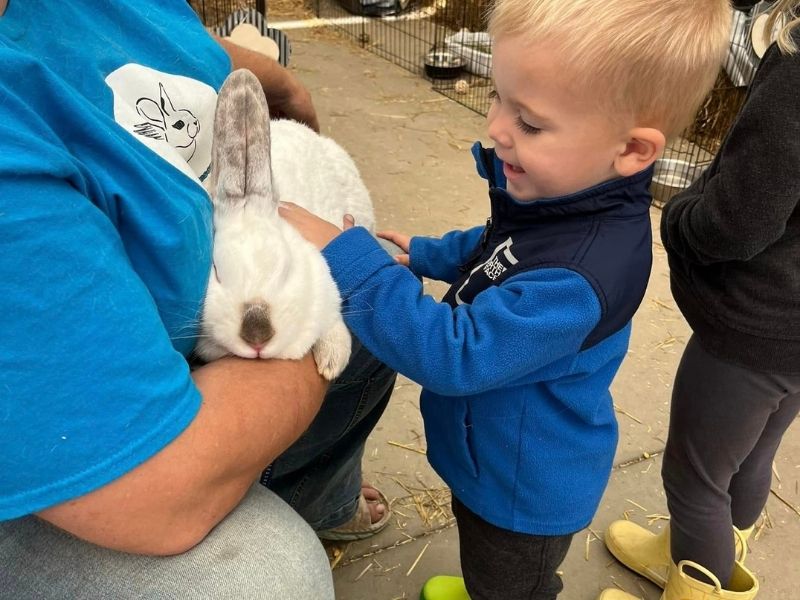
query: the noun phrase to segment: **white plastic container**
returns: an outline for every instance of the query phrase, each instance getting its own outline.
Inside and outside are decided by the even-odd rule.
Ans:
[[[450,51],[458,54],[464,58],[465,63],[464,68],[469,72],[487,78],[491,75],[492,58],[491,49],[491,39],[488,32],[473,32],[463,29],[458,32],[445,38],[445,45]]]

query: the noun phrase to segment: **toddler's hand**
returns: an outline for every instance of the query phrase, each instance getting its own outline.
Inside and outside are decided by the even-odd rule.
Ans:
[[[404,254],[399,254],[394,257],[397,262],[407,267],[410,265],[409,250],[411,237],[407,235],[391,230],[377,232],[376,235],[380,238],[385,239],[393,243],[399,247],[404,251]]]
[[[298,205],[290,202],[280,202],[278,208],[279,215],[301,233],[305,239],[314,244],[318,249],[322,250],[335,238],[342,233],[342,229],[317,216]],[[352,216],[349,221],[345,218],[343,224],[345,229],[352,227]]]

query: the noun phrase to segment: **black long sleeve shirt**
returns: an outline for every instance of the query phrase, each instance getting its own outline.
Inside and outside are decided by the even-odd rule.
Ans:
[[[754,369],[779,373],[800,373],[800,183],[800,54],[783,55],[774,44],[763,58],[744,105],[710,167],[699,180],[664,206],[661,223],[661,236],[669,257],[673,295],[701,344],[714,355]]]

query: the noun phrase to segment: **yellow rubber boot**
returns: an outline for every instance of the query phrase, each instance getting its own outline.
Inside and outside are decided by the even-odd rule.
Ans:
[[[671,566],[667,584],[660,600],[751,600],[755,598],[759,590],[759,583],[755,576],[740,562],[736,561],[730,583],[727,588],[723,588],[718,579],[709,571],[696,563],[689,561],[682,561],[676,566]],[[711,580],[714,584],[708,584],[697,580],[687,574],[683,570],[688,566],[701,572]]]
[[[755,525],[749,526],[751,527],[741,530],[733,526],[734,536],[736,560],[742,564],[744,564],[749,549],[748,544],[749,539],[754,531]]]
[[[665,526],[661,532],[656,534],[630,521],[624,520],[612,522],[604,533],[605,543],[611,554],[625,566],[663,588],[667,580],[670,562],[670,548],[669,525]],[[612,597],[606,597],[602,600],[617,600]]]
[[[632,595],[620,590],[616,589],[607,589],[602,591],[597,600],[641,600],[641,598]]]
[[[420,595],[420,600],[470,600],[462,577],[448,576],[435,576],[428,580],[424,585]]]
[[[627,567],[662,588],[666,583],[671,562],[669,526],[665,526],[661,533],[655,534],[636,524],[626,520],[612,522],[605,532],[605,543],[611,554]],[[753,530],[752,526],[745,530],[734,529],[736,560],[743,564],[747,551],[747,541]],[[606,598],[603,600],[616,600],[613,598]]]
[[[753,600],[758,593],[759,585],[754,575],[739,562],[735,563],[734,571],[728,589],[722,587],[719,581],[712,573],[701,566],[690,561],[681,561],[678,566],[670,565],[667,582],[660,600]],[[597,600],[639,600],[639,598],[617,589],[606,589],[600,595]],[[708,584],[699,581],[686,574],[684,570],[687,565],[705,574],[714,584]]]

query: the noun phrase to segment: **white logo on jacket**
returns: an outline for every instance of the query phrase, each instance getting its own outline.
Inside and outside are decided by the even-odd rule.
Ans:
[[[207,84],[187,77],[165,73],[140,65],[131,63],[117,69],[105,78],[114,95],[114,120],[137,139],[165,160],[198,183],[205,179],[210,168],[211,156],[212,127],[217,98],[215,90]]]
[[[512,238],[510,237],[495,248],[491,256],[485,262],[478,265],[471,270],[470,273],[455,295],[456,303],[460,305],[465,303],[460,294],[466,288],[474,274],[482,269],[490,280],[495,281],[507,268],[500,260],[500,252],[510,266],[518,263],[518,259],[512,254],[511,249],[513,242]]]

